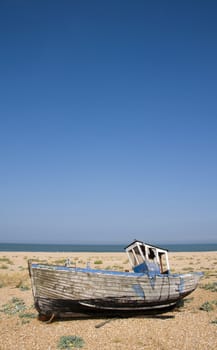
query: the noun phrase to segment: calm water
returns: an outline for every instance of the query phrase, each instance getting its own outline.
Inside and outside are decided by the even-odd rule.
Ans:
[[[0,251],[4,252],[8,251],[39,252],[124,252],[124,248],[127,244],[126,245],[122,244],[113,244],[115,245],[107,244],[97,244],[93,245],[75,244],[32,244],[4,243],[0,243]],[[163,248],[165,248],[172,252],[180,252],[213,251],[217,251],[217,243],[210,243],[206,244],[169,244],[165,245],[165,244],[159,245]]]

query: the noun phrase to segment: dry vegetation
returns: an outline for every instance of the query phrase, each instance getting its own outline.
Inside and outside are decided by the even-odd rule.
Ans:
[[[72,263],[77,266],[84,266],[88,263],[92,268],[124,270],[130,269],[124,253],[73,253],[69,254],[51,253],[0,253],[0,350],[16,349],[21,350],[47,350],[64,349],[67,343],[72,349],[80,348],[92,350],[110,349],[136,350],[151,349],[168,350],[187,350],[192,349],[203,350],[216,349],[217,339],[217,253],[209,252],[207,253],[170,253],[170,262],[173,272],[204,271],[204,276],[197,290],[188,297],[182,307],[163,315],[147,317],[118,318],[109,320],[97,319],[71,320],[59,321],[49,324],[43,323],[37,319],[37,313],[34,308],[27,265],[28,257],[37,261],[48,261],[49,263],[64,264],[65,259],[69,257]]]

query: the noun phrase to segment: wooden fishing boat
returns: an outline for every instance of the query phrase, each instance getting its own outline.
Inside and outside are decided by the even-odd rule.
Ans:
[[[84,268],[77,267],[66,264],[63,266],[49,265],[37,263],[29,260],[29,269],[35,306],[40,315],[48,317],[72,317],[76,315],[97,313],[110,314],[136,314],[138,311],[144,313],[151,310],[159,312],[175,306],[180,300],[191,293],[195,290],[202,275],[201,273],[172,274],[169,266],[168,251],[158,247],[135,240],[125,248],[133,271],[125,272],[93,269],[88,266]]]

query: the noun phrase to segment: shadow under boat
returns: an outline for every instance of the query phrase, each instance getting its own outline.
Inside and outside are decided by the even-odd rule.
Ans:
[[[178,302],[174,305],[170,305],[153,309],[152,308],[145,310],[137,309],[139,310],[103,310],[103,311],[96,308],[91,309],[83,305],[77,303],[73,303],[73,313],[71,310],[72,305],[69,305],[69,300],[65,301],[65,306],[63,300],[56,300],[56,307],[57,308],[53,307],[53,313],[42,314],[41,315],[39,311],[38,319],[47,323],[50,323],[54,321],[87,320],[96,319],[103,320],[102,325],[108,321],[113,319],[142,318],[152,318],[165,320],[166,319],[170,319],[175,317],[175,315],[167,314],[172,311],[175,311],[179,308],[183,306],[183,304]],[[59,305],[61,304],[61,310],[65,311],[60,311]],[[68,307],[70,311],[67,311]],[[36,306],[37,309],[37,303]]]

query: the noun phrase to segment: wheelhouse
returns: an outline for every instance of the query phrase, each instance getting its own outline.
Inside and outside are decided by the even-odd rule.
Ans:
[[[125,248],[127,254],[131,265],[135,273],[136,272],[141,272],[155,274],[168,274],[170,271],[168,255],[168,250],[160,248],[159,247],[144,243],[136,240]]]

